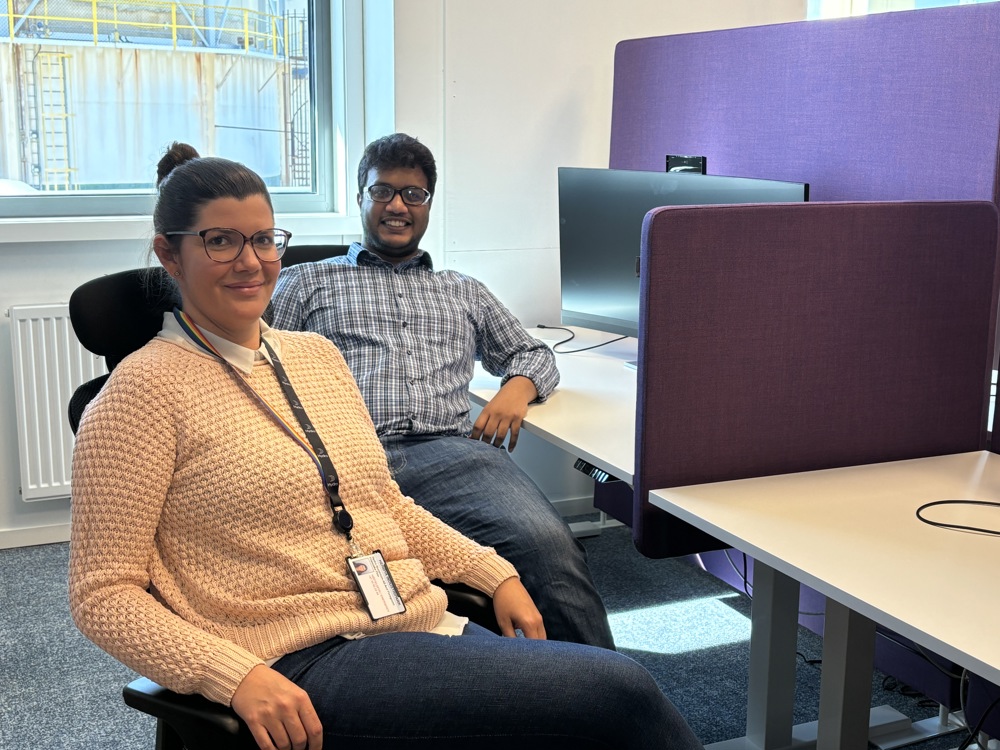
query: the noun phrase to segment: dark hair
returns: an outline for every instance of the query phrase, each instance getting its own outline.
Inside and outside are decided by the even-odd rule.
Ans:
[[[366,147],[358,168],[358,188],[360,193],[364,190],[370,169],[374,169],[378,171],[390,169],[403,168],[407,169],[420,168],[425,175],[428,189],[433,196],[435,188],[437,173],[434,157],[429,149],[415,138],[403,133],[396,133],[375,140]]]
[[[157,165],[157,185],[158,195],[153,213],[153,229],[158,235],[171,231],[186,231],[195,224],[198,213],[206,203],[219,198],[233,198],[241,200],[257,195],[263,196],[271,207],[271,200],[266,186],[260,176],[244,165],[227,159],[212,157],[200,157],[197,151],[188,144],[175,142],[170,147]]]

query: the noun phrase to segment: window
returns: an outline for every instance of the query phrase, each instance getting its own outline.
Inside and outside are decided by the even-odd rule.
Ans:
[[[807,19],[823,19],[904,10],[908,10],[996,1],[997,0],[808,0]]]
[[[0,217],[127,215],[150,214],[156,163],[171,141],[187,141],[204,154],[242,161],[263,176],[271,191],[277,212],[346,212],[347,161],[361,152],[347,143],[348,128],[364,137],[364,113],[363,86],[348,79],[348,74],[363,82],[363,3],[358,0],[216,0],[208,2],[141,0],[9,0],[0,27]]]

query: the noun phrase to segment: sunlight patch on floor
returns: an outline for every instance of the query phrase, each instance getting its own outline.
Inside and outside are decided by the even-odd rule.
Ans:
[[[736,592],[722,596],[682,601],[610,614],[609,619],[617,648],[667,654],[678,654],[750,640],[751,620],[726,604],[723,600],[740,596]]]

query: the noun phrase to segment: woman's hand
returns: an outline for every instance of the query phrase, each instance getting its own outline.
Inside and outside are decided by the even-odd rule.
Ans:
[[[258,665],[247,674],[233,695],[230,706],[247,724],[261,750],[322,750],[322,725],[307,693],[278,672],[264,665]]]
[[[509,578],[499,585],[493,595],[494,609],[498,623],[504,636],[512,637],[516,636],[515,629],[520,629],[527,638],[545,640],[546,636],[542,617],[530,596],[518,578]]]

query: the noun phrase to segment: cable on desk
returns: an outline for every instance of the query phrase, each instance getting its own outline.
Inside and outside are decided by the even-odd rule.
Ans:
[[[590,346],[571,350],[560,351],[555,348],[576,338],[575,334],[571,329],[560,326],[551,326],[539,323],[535,327],[543,329],[554,329],[566,331],[570,334],[567,338],[561,340],[552,345],[553,352],[563,354],[582,352],[601,347],[628,338],[626,334],[613,339]]]
[[[964,500],[940,500],[926,503],[917,508],[916,513],[916,517],[923,522],[929,525],[941,528],[974,532],[979,533],[996,536],[1000,536],[1000,530],[994,529],[990,529],[936,521],[926,518],[922,514],[923,511],[934,506],[949,505],[974,505],[1000,508],[1000,502],[988,501]]]

